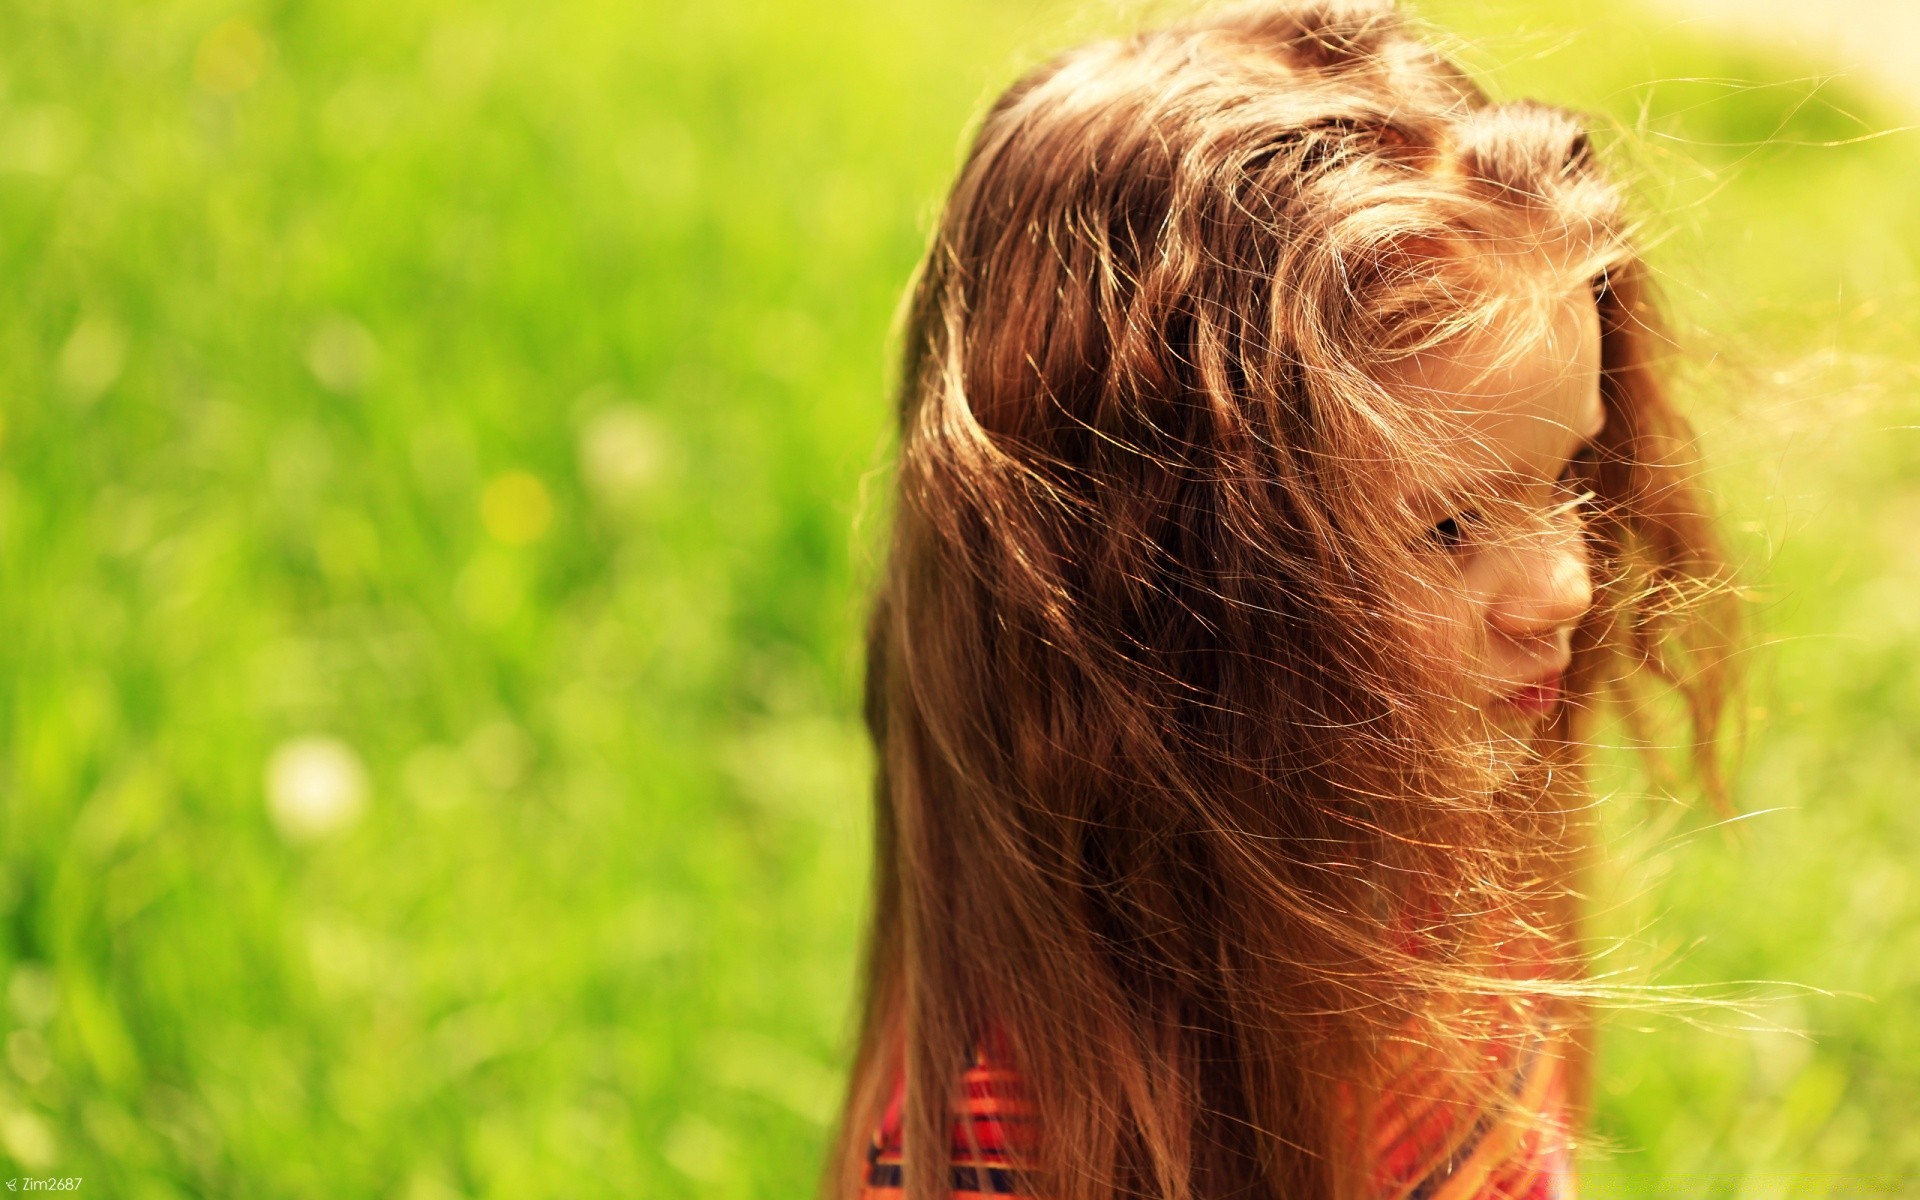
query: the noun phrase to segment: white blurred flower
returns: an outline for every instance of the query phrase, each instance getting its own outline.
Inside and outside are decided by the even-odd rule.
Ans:
[[[666,444],[656,418],[635,404],[622,404],[602,410],[589,420],[579,436],[579,458],[583,477],[596,496],[604,502],[618,505],[632,500],[654,481],[664,464]]]
[[[291,841],[310,841],[342,831],[357,822],[367,802],[368,784],[365,768],[352,748],[335,737],[312,735],[289,740],[277,747],[267,762],[265,781],[270,816],[284,837]]]

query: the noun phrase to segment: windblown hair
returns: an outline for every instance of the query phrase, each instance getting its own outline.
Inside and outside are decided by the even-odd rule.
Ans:
[[[1659,364],[1667,349],[1615,187],[1603,178],[1579,120],[1536,102],[1495,104],[1381,0],[1311,0],[1250,5],[1068,53],[1024,76],[986,113],[918,275],[906,326],[894,540],[870,622],[867,718],[878,753],[876,876],[862,1035],[827,1191],[847,1196],[895,1077],[906,1072],[906,1195],[946,1195],[948,1125],[962,1068],[985,1036],[1002,1040],[1040,1131],[1023,1186],[1061,1199],[1354,1196],[1365,1177],[1352,1117],[1387,1045],[1412,1036],[1466,1064],[1513,997],[1515,947],[1548,948],[1527,989],[1582,996],[1575,895],[1586,800],[1577,748],[1596,705],[1655,683],[1684,700],[1702,763],[1710,763],[1724,702],[1729,588],[1685,423],[1665,398]],[[1586,471],[1598,602],[1579,626],[1563,704],[1521,753],[1497,745],[1422,636],[1408,581],[1443,588],[1446,564],[1384,512],[1379,464],[1417,464],[1433,440],[1393,384],[1397,366],[1489,324],[1509,292],[1488,263],[1517,238],[1577,247],[1601,311],[1604,431]]]

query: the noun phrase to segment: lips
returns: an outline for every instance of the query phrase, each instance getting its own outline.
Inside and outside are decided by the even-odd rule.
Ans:
[[[1502,703],[1517,711],[1532,716],[1544,715],[1551,712],[1560,699],[1562,692],[1562,674],[1557,673],[1522,686],[1506,696]]]

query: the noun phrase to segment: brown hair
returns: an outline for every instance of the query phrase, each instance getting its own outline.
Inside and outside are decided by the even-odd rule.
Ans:
[[[1408,1032],[1462,1053],[1484,1031],[1482,998],[1512,987],[1495,965],[1521,936],[1548,941],[1563,994],[1581,995],[1572,897],[1580,845],[1578,748],[1592,702],[1654,677],[1684,696],[1708,762],[1725,693],[1726,572],[1691,464],[1690,433],[1666,400],[1656,366],[1665,344],[1619,208],[1578,120],[1537,103],[1493,104],[1382,1],[1256,4],[1066,54],[1022,77],[986,113],[920,271],[907,317],[895,534],[870,624],[867,718],[878,753],[875,894],[859,1050],[827,1190],[846,1196],[897,1073],[906,1072],[906,1194],[945,1195],[952,1094],[971,1051],[989,1033],[1004,1040],[1041,1136],[1023,1186],[1057,1198],[1350,1195],[1359,1177],[1346,1084],[1369,1079],[1383,1044]],[[1420,425],[1389,384],[1395,364],[1483,325],[1503,296],[1484,260],[1514,236],[1578,244],[1600,302],[1606,427],[1587,472],[1595,498],[1587,527],[1601,598],[1578,630],[1565,703],[1523,754],[1501,751],[1420,646],[1417,616],[1390,601],[1410,578],[1439,582],[1432,555],[1385,518],[1362,466],[1419,457]]]

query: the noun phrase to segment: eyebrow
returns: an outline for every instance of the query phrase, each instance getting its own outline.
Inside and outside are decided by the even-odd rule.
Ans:
[[[1489,471],[1475,472],[1473,476],[1460,478],[1454,485],[1443,488],[1422,488],[1400,494],[1400,501],[1421,520],[1447,516],[1459,509],[1465,498],[1475,494],[1474,481],[1516,476],[1523,473],[1501,468]],[[1541,478],[1558,479],[1580,454],[1594,447],[1611,420],[1611,414],[1603,401],[1596,405],[1598,418],[1586,423],[1588,431],[1571,430],[1576,434],[1556,469]]]

